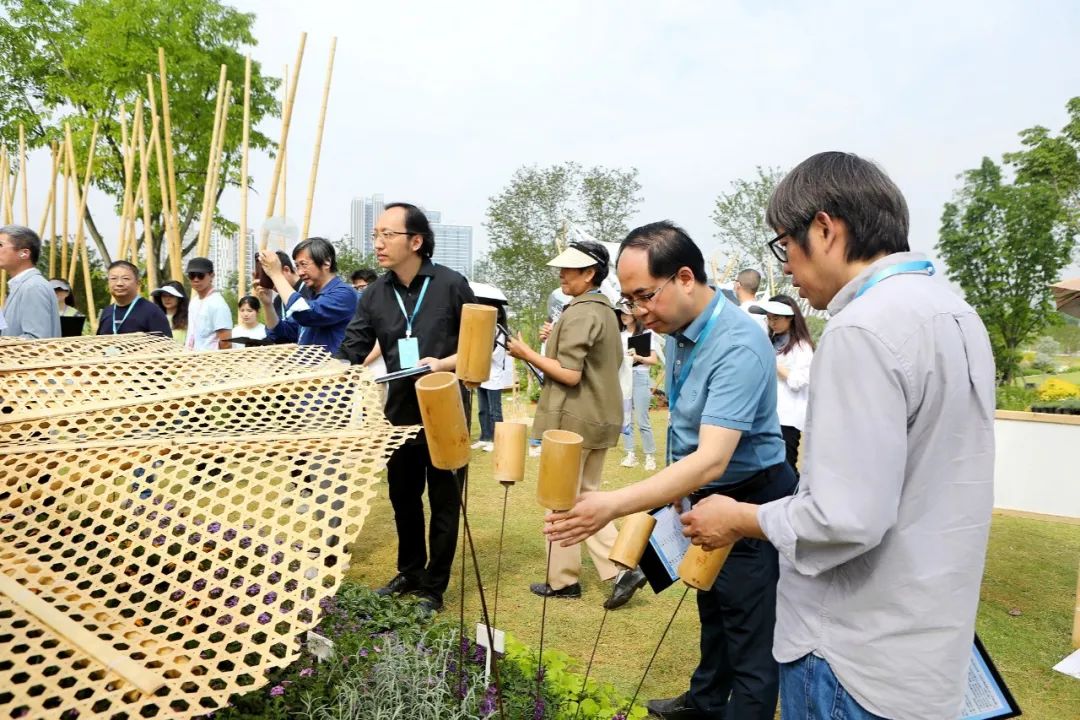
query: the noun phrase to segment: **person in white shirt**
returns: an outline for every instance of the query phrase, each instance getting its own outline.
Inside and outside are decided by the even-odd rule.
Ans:
[[[777,356],[777,411],[786,449],[786,459],[798,478],[799,474],[797,464],[801,435],[804,428],[809,394],[810,371],[815,347],[804,317],[796,301],[789,296],[781,294],[756,304],[749,309],[751,313],[758,316],[764,315],[768,324],[770,338]]]
[[[228,349],[232,346],[229,341],[233,324],[231,311],[221,294],[214,289],[214,265],[208,258],[196,257],[188,261],[187,273],[192,289],[192,295],[188,309],[188,318],[189,328],[186,340],[186,347],[193,350],[207,350]]]
[[[656,469],[655,455],[656,446],[649,415],[651,400],[651,367],[659,363],[657,334],[647,331],[641,323],[625,312],[620,312],[624,361],[620,373],[620,386],[623,392],[624,404],[624,417],[623,438],[626,455],[621,463],[622,467],[636,467],[637,459],[634,451],[633,424],[636,422],[641,441],[644,458],[644,469],[651,472]],[[630,337],[648,332],[650,339],[650,353],[646,356],[639,355],[628,346]],[[629,391],[624,384],[624,376],[628,371]]]
[[[248,338],[258,340],[266,339],[266,327],[258,321],[258,314],[261,308],[261,301],[253,295],[246,295],[238,301],[238,323],[232,330],[231,336],[233,339],[240,338]],[[239,347],[244,347],[242,343],[237,343]]]
[[[764,317],[750,312],[750,308],[757,304],[757,294],[759,290],[761,281],[761,274],[756,270],[749,268],[739,271],[734,284],[734,291],[740,307],[744,312],[748,313],[758,326],[768,335],[769,330]]]

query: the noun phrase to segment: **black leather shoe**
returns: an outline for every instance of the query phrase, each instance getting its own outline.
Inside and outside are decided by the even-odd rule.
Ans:
[[[613,610],[623,606],[632,598],[636,591],[645,585],[646,579],[641,569],[636,568],[622,573],[616,580],[613,586],[611,595],[604,603],[604,609]]]
[[[651,700],[647,702],[646,706],[651,715],[667,720],[705,720],[706,715],[688,706],[685,693],[674,698]]]
[[[429,613],[433,614],[439,612],[443,607],[443,600],[431,593],[424,593],[419,593],[418,595],[420,599],[419,607]]]
[[[532,583],[530,587],[531,592],[537,595],[556,598],[573,599],[581,598],[581,588],[580,583],[576,583],[557,590],[552,589],[551,586],[545,583]]]
[[[382,596],[394,595],[414,592],[419,589],[419,584],[414,580],[403,574],[398,574],[383,587],[379,588],[375,591],[377,595]]]

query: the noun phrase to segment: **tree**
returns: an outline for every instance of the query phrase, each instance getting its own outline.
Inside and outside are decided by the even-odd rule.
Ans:
[[[352,273],[357,269],[370,267],[364,255],[360,252],[353,249],[350,236],[346,236],[341,238],[338,242],[334,243],[335,255],[338,275],[343,278],[346,282],[350,282]]]
[[[1058,191],[1046,181],[1004,182],[1001,167],[985,157],[980,168],[963,173],[964,185],[954,201],[945,205],[937,249],[949,268],[949,276],[963,289],[968,301],[979,313],[989,332],[1000,381],[1005,385],[1017,374],[1020,358],[1019,347],[1050,323],[1053,308],[1047,287],[1068,263],[1076,236]]]
[[[779,264],[766,245],[774,234],[765,222],[765,213],[770,196],[785,173],[778,168],[763,168],[759,166],[756,170],[756,178],[735,180],[731,185],[731,191],[718,195],[711,218],[718,229],[714,235],[736,265],[736,270],[750,267],[758,270],[767,279],[771,272],[778,277],[782,277]]]
[[[220,66],[225,63],[235,91],[224,142],[223,179],[218,195],[229,185],[238,185],[244,63],[239,47],[254,45],[253,14],[242,13],[215,0],[188,0],[180,4],[169,0],[0,0],[0,120],[0,139],[10,143],[20,121],[26,125],[30,147],[44,146],[63,137],[63,122],[71,122],[77,157],[85,160],[92,122],[98,121],[100,143],[94,171],[94,185],[116,199],[117,213],[122,203],[123,171],[119,117],[121,103],[131,113],[135,103],[145,101],[147,90],[146,73],[153,74],[160,115],[157,48],[166,49],[181,237],[200,215]],[[260,120],[278,111],[274,92],[279,82],[262,74],[259,64],[252,62],[250,147],[255,151],[272,148],[271,141],[256,129]],[[167,264],[161,250],[162,228],[161,202],[155,162],[149,163],[153,234],[162,273]],[[100,255],[107,264],[111,258],[89,208],[85,221]],[[217,226],[224,234],[235,230],[233,223],[218,217]],[[150,126],[148,108],[145,112],[147,134]]]
[[[583,226],[592,236],[603,242],[620,243],[629,231],[628,221],[641,201],[637,194],[641,190],[636,167],[626,170],[597,166],[588,170],[582,178],[579,192]]]

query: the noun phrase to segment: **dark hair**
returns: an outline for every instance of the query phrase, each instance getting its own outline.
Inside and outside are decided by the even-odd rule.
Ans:
[[[320,268],[328,263],[330,272],[337,272],[336,255],[333,245],[327,239],[319,237],[310,237],[300,242],[293,250],[293,259],[296,259],[300,252],[306,250],[309,254],[313,262]]]
[[[255,295],[246,295],[238,301],[238,308],[245,305],[257,312],[261,309],[261,302]]]
[[[384,211],[394,208],[401,208],[405,210],[405,231],[410,235],[419,235],[423,238],[419,253],[422,257],[431,258],[435,249],[435,236],[427,217],[419,207],[408,203],[395,202],[384,205]]]
[[[908,251],[909,212],[901,191],[885,173],[873,163],[850,153],[824,152],[806,159],[784,177],[771,194],[766,213],[766,223],[778,232],[786,231],[801,248],[808,251],[808,230],[817,212],[824,212],[844,222],[850,232],[844,258],[849,262],[872,259],[881,254]]]
[[[793,309],[793,314],[791,318],[791,327],[788,334],[789,338],[784,348],[780,350],[778,354],[783,355],[789,353],[800,343],[807,343],[813,350],[815,346],[804,317],[799,306],[795,300],[788,295],[780,294],[773,297],[769,300],[787,305]],[[774,336],[770,329],[769,333],[770,339]]]
[[[353,271],[351,275],[351,281],[354,282],[357,280],[361,279],[370,284],[376,280],[378,276],[374,271],[368,268],[360,268]]]
[[[137,282],[140,278],[140,273],[138,267],[129,261],[121,260],[116,260],[108,265],[106,272],[110,271],[115,268],[122,267],[130,270]]]
[[[683,267],[687,267],[692,271],[695,281],[702,284],[707,283],[704,258],[699,248],[682,228],[667,220],[652,223],[633,229],[620,244],[619,257],[625,250],[633,248],[646,250],[648,258],[648,267],[651,275],[658,278],[665,278],[673,276]]]
[[[171,320],[171,325],[174,330],[186,329],[188,324],[188,297],[183,284],[177,281],[170,281],[163,284],[162,287],[168,286],[176,289],[181,293],[181,297],[177,298],[177,306],[174,314]],[[152,296],[153,301],[163,312],[167,312],[161,299],[164,293],[159,293]]]
[[[588,241],[575,241],[569,243],[569,247],[576,249],[584,253],[598,262],[595,265],[580,269],[585,270],[591,268],[594,272],[591,282],[596,288],[600,286],[609,273],[609,267],[610,257],[606,248],[602,245],[596,242]]]
[[[64,300],[65,305],[74,307],[75,298],[74,294],[70,289],[65,291],[66,293]],[[60,280],[66,282],[63,278],[52,278],[49,280]],[[63,288],[57,288],[53,290],[55,291],[63,290]]]
[[[756,294],[760,286],[761,278],[761,273],[751,268],[747,268],[739,272],[736,277],[736,281],[745,289],[749,292]]]
[[[295,266],[291,257],[285,252],[281,250],[277,250],[276,253],[283,268],[287,268],[295,274]]]
[[[39,259],[41,251],[42,243],[40,238],[36,232],[29,228],[24,226],[10,224],[0,227],[0,234],[7,235],[13,242],[14,248],[29,250],[32,263],[36,265]]]

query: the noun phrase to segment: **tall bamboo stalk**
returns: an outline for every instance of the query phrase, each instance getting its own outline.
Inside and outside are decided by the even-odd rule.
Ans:
[[[299,74],[302,62],[304,49],[306,42],[306,33],[301,33],[298,51],[288,98],[283,113],[283,120],[277,155],[271,181],[271,187],[268,199],[266,218],[273,217],[277,199],[278,186],[281,178],[282,165],[287,147],[287,140]],[[265,249],[267,237],[264,231],[259,247]]]
[[[143,131],[143,108],[141,100],[135,107],[135,115],[131,133],[129,147],[132,169],[132,195],[127,222],[128,226],[127,233],[128,243],[127,248],[129,257],[127,259],[137,266],[138,262],[138,241],[135,228],[139,201],[138,186],[135,180],[135,166],[137,158],[137,138]]]
[[[282,147],[281,152],[281,187],[279,199],[278,214],[281,218],[285,218],[287,214],[287,186],[288,164],[288,156],[286,147]],[[283,106],[288,103],[288,90],[289,86],[288,77],[288,67],[286,64],[283,79]],[[283,239],[279,237],[279,242],[283,244],[280,249],[284,250]]]
[[[168,80],[164,48],[159,46],[158,53],[162,108],[164,144],[168,177],[168,187],[169,191],[168,206],[174,231],[174,240],[178,266],[181,261],[180,255],[182,255],[179,219],[178,200],[175,177],[171,119],[168,91]]]
[[[59,151],[57,143],[54,140],[51,144],[51,149],[53,164],[53,170],[52,181],[50,187],[51,221],[49,230],[50,240],[50,259],[49,268],[50,278],[56,277],[57,213],[58,199],[56,193],[56,185],[60,168],[60,162]]]
[[[28,200],[28,180],[27,163],[25,129],[21,122],[18,127],[19,133],[19,149],[20,155],[19,176],[21,180],[21,205],[23,225],[29,228],[30,222]]]
[[[251,57],[249,53],[246,58],[245,63],[241,152],[241,173],[239,230],[237,254],[238,262],[238,297],[246,296],[247,278],[246,268],[247,254],[248,188],[248,168],[250,109]]]
[[[122,207],[120,217],[120,224],[118,236],[117,259],[125,259],[128,227],[127,219],[130,212],[131,194],[131,180],[132,170],[129,160],[130,156],[129,149],[129,129],[127,119],[127,106],[121,103],[119,121],[121,132],[121,144],[120,148],[124,180],[122,196]]]
[[[222,169],[222,163],[229,111],[231,106],[232,82],[227,81],[225,91],[225,98],[221,110],[221,119],[218,137],[218,143],[214,153],[213,171],[210,177],[210,191],[208,208],[206,240],[201,255],[206,255],[209,251],[209,244],[212,236]]]
[[[79,207],[77,222],[75,246],[79,253],[82,260],[84,285],[87,303],[87,315],[90,321],[91,333],[96,334],[98,325],[96,309],[94,303],[88,252],[85,239],[85,225],[86,207],[93,170],[98,124],[95,120],[93,127],[91,139],[88,149],[88,157],[82,192],[76,184],[76,197]],[[78,168],[75,159],[72,138],[69,124],[65,124],[65,130],[68,156],[70,164],[73,168]],[[70,270],[72,274],[67,278],[70,285],[74,282],[74,270],[77,263],[74,258]]]
[[[62,229],[63,231],[63,240],[61,244],[61,278],[68,278],[68,240],[70,236],[69,224],[70,214],[70,197],[69,193],[71,181],[72,170],[66,154],[62,147],[60,151],[62,157],[61,161],[64,167],[63,178],[63,205],[64,209]]]
[[[208,216],[210,211],[210,194],[212,183],[212,175],[216,157],[216,151],[221,120],[221,112],[225,94],[227,66],[222,64],[220,70],[218,87],[214,115],[214,122],[208,154],[206,171],[200,217],[200,230],[197,245],[197,255],[201,256],[205,254],[204,247],[208,246],[208,235],[211,223]]]
[[[170,270],[171,280],[182,281],[181,247],[178,230],[173,221],[170,205],[168,184],[163,157],[162,142],[159,128],[150,142],[154,147],[162,206],[162,224],[165,231],[163,246],[167,241],[170,264]],[[147,74],[148,96],[151,110],[152,126],[158,126],[158,117],[152,75]]]
[[[317,129],[313,160],[308,186],[305,213],[300,237],[303,239],[308,237],[315,189],[320,157],[323,134],[336,50],[337,39],[335,35],[331,40],[329,58],[319,119]]]
[[[9,224],[12,222],[11,215],[11,201],[8,180],[9,169],[8,164],[7,152],[5,147],[0,147],[0,184],[2,184],[2,189],[0,189],[0,210],[3,216],[3,224]],[[7,289],[7,274],[6,270],[0,270],[0,309],[6,303]]]
[[[158,288],[157,260],[154,248],[148,178],[150,156],[146,139],[141,123],[138,134],[138,145],[140,160],[140,181],[139,186],[142,205],[143,233],[146,262],[146,274],[149,291]],[[157,131],[157,119],[153,118],[151,132],[151,145],[156,141]]]

